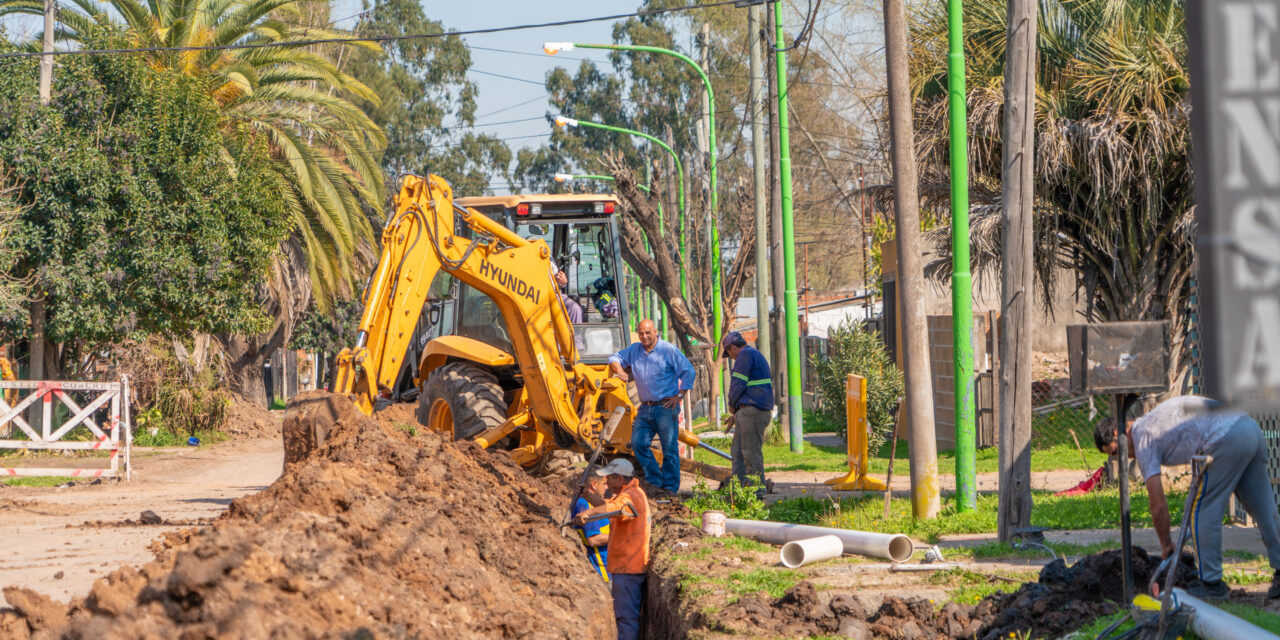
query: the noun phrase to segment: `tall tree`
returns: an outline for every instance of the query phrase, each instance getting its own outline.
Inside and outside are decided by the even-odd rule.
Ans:
[[[1082,291],[1090,320],[1171,320],[1171,382],[1175,389],[1186,381],[1189,284],[1194,253],[1186,33],[1183,2],[1130,0],[1040,0],[1035,77],[1035,267],[1039,288],[1047,294],[1056,286],[1055,275],[1064,268],[1075,275],[1071,285]],[[965,38],[973,189],[971,193],[974,268],[998,269],[1001,252],[1000,200],[1003,144],[1004,70],[1006,51],[1006,2],[993,0],[968,0]],[[913,19],[912,85],[918,122],[923,194],[929,206],[945,206],[946,141],[945,86],[945,16],[939,7],[923,4]]]
[[[475,122],[477,87],[466,75],[471,65],[470,51],[460,36],[452,35],[439,38],[397,40],[386,43],[383,51],[353,50],[343,70],[368,86],[379,99],[371,100],[356,95],[355,100],[383,130],[388,141],[380,159],[387,175],[394,179],[407,172],[437,174],[448,178],[457,196],[483,195],[492,176],[508,178],[512,151],[496,137],[468,130]],[[364,5],[366,10],[355,29],[356,33],[398,36],[409,34],[444,34],[443,24],[427,18],[421,4],[414,0],[378,0]]]
[[[190,2],[114,0],[102,3],[82,0],[59,11],[58,41],[82,46],[98,24],[122,24],[129,46],[166,48],[235,45],[280,45],[260,48],[150,51],[142,54],[151,66],[201,78],[220,109],[225,132],[243,127],[264,137],[271,147],[274,169],[293,224],[293,234],[281,245],[260,301],[274,323],[259,335],[222,335],[223,346],[232,359],[233,378],[244,396],[265,403],[260,371],[267,355],[287,342],[297,316],[314,303],[322,307],[352,294],[360,282],[375,239],[364,208],[381,206],[384,190],[383,174],[374,157],[386,142],[382,131],[349,97],[375,102],[378,98],[368,87],[342,71],[330,56],[335,50],[302,44],[308,40],[352,36],[347,32],[297,21],[316,15],[314,11],[304,13],[297,0],[266,0],[250,3],[204,0]],[[36,14],[43,9],[39,0],[0,0],[0,15]],[[336,48],[378,50],[376,43],[357,42]]]
[[[50,376],[74,376],[101,354],[101,345],[143,335],[185,336],[192,332],[259,332],[268,322],[254,297],[279,244],[290,231],[288,212],[264,139],[243,128],[225,131],[218,105],[209,96],[205,80],[150,66],[132,56],[85,56],[64,59],[54,80],[52,101],[47,107],[36,104],[37,61],[24,59],[0,74],[0,174],[10,174],[19,186],[10,194],[20,207],[19,224],[11,240],[18,259],[14,271],[43,293],[48,314],[47,333],[58,346],[46,359]],[[95,26],[85,36],[86,47],[121,47],[128,41],[107,27]]]

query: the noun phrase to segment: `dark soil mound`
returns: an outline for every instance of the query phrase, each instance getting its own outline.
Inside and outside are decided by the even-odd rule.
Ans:
[[[414,439],[394,426],[368,419],[343,400],[323,442],[264,492],[235,501],[227,513],[206,529],[181,536],[140,571],[124,568],[95,583],[89,595],[65,607],[23,589],[9,588],[4,593],[16,609],[0,610],[0,634],[6,637],[127,638],[493,638],[603,638],[614,636],[611,604],[605,584],[591,571],[573,537],[563,537],[551,520],[568,506],[564,488],[531,478],[503,455],[486,452],[469,443],[452,443],[422,429]]]
[[[1112,613],[1123,599],[1122,570],[1122,553],[1117,549],[1086,556],[1069,568],[1060,558],[1042,568],[1038,583],[1025,583],[1015,593],[990,595],[980,606],[990,603],[998,613],[984,629],[981,637],[987,640],[1030,631],[1032,637],[1056,637],[1074,630],[1100,616]],[[1149,555],[1142,547],[1134,547],[1132,562],[1135,585],[1138,593],[1144,593],[1153,573],[1160,563],[1160,557]],[[1184,586],[1195,570],[1194,557],[1184,553],[1180,560],[1179,584]]]

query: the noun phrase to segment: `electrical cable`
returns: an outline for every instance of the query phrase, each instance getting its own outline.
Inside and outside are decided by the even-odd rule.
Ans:
[[[714,3],[687,5],[662,9],[644,10],[620,14],[537,23],[426,34],[384,35],[373,35],[345,38],[328,38],[305,40],[290,40],[266,43],[231,44],[225,45],[136,47],[131,48],[66,50],[49,52],[23,52],[0,54],[0,59],[48,56],[94,55],[124,53],[171,52],[198,51],[216,51],[281,47],[297,47],[321,44],[336,44],[366,42],[390,42],[495,33],[619,20],[636,17],[645,17],[710,8],[735,4],[738,0],[722,0]]]
[[[522,106],[547,98],[549,94],[545,93],[541,95],[500,109],[476,116],[478,118],[482,118],[494,115]]]
[[[532,84],[540,86],[545,86],[545,82],[541,81],[537,81],[511,76],[469,68],[465,73],[473,73],[505,79]]]

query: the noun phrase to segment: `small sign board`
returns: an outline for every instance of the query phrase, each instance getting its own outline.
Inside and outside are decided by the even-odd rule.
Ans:
[[[1202,0],[1186,3],[1191,66],[1193,159],[1197,214],[1197,242],[1200,273],[1204,382],[1206,394],[1242,408],[1280,407],[1280,0]]]
[[[1116,394],[1164,392],[1168,386],[1168,322],[1116,322],[1072,325],[1067,327],[1071,392],[1079,394]]]

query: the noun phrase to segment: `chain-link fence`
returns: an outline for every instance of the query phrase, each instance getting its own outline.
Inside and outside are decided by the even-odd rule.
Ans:
[[[1110,397],[1071,394],[1065,377],[1032,381],[1032,412],[1031,441],[1033,470],[1078,469],[1093,472],[1105,462],[1105,455],[1097,451],[1094,442],[1095,425],[1113,412]]]

